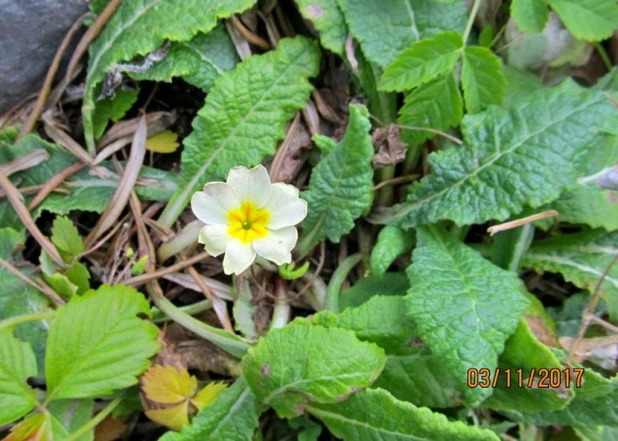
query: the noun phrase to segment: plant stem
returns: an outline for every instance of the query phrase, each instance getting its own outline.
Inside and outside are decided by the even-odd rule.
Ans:
[[[270,329],[275,329],[284,327],[290,320],[291,309],[288,298],[286,286],[282,278],[277,278],[275,284],[275,293],[276,297]]]
[[[338,303],[340,291],[342,285],[351,270],[362,260],[362,255],[359,253],[355,253],[345,258],[333,274],[328,286],[327,295],[327,310],[337,313],[339,312],[339,307]]]
[[[101,422],[119,405],[123,398],[118,397],[112,401],[92,419],[80,428],[65,439],[65,441],[75,441],[87,433],[95,427]]]
[[[195,315],[212,308],[211,302],[207,300],[201,301],[190,305],[177,308],[185,314],[191,315]],[[173,319],[157,308],[151,308],[152,320],[155,324]]]
[[[183,229],[167,242],[163,243],[157,250],[157,257],[159,262],[164,262],[165,260],[197,242],[201,228],[205,225],[201,221],[197,220],[186,225]]]
[[[481,0],[474,0],[474,4],[473,4],[463,36],[464,45],[466,44],[473,26],[474,21],[478,12],[480,6]]]
[[[27,322],[41,320],[49,319],[54,317],[56,312],[55,310],[49,310],[44,312],[29,314],[22,315],[10,318],[0,322],[0,329],[8,327]]]

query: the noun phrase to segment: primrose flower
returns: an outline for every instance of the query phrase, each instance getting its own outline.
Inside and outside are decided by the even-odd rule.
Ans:
[[[299,191],[294,186],[282,183],[271,184],[269,175],[263,166],[259,165],[251,169],[244,167],[234,167],[230,171],[226,182],[214,182],[206,184],[202,190],[194,194],[191,201],[191,208],[197,218],[206,224],[200,232],[198,242],[205,245],[206,251],[215,257],[225,252],[223,267],[226,274],[240,274],[250,266],[258,255],[279,265],[291,262],[291,251],[297,242],[298,234],[295,226],[307,216],[307,203],[299,197]]]

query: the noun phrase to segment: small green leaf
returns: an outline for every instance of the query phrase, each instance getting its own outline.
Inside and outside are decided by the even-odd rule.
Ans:
[[[402,296],[406,295],[410,285],[405,273],[401,272],[387,272],[381,277],[371,274],[358,280],[353,286],[341,292],[339,302],[340,310],[350,307],[356,307],[366,302],[373,297],[378,295],[389,296]]]
[[[549,9],[546,0],[513,0],[511,4],[511,16],[517,25],[523,32],[530,33],[538,33],[542,32],[549,18]]]
[[[54,273],[52,274],[43,274],[43,278],[48,285],[58,294],[66,298],[71,297],[77,293],[78,287],[69,280],[68,277],[63,274],[59,273]]]
[[[335,404],[322,404],[312,403],[307,406],[307,410],[314,416],[322,420],[335,436],[346,441],[380,440],[385,441],[424,440],[439,441],[499,441],[498,436],[489,430],[468,426],[461,422],[450,422],[444,414],[434,413],[429,409],[417,407],[410,403],[397,400],[385,390],[379,389],[370,389],[353,394],[349,399]]]
[[[295,0],[303,17],[313,23],[319,34],[322,46],[339,55],[343,55],[346,37],[348,32],[344,17],[337,3],[337,0]]]
[[[506,81],[503,75],[502,68],[502,61],[490,49],[478,46],[464,48],[463,63],[461,75],[461,81],[467,109],[469,113],[476,113],[488,106],[493,104],[500,105],[504,97],[506,89]]]
[[[618,6],[614,0],[549,0],[551,7],[558,15],[567,28],[577,39],[589,41],[599,41],[608,38],[618,26]]]
[[[407,49],[399,54],[395,59],[386,69],[380,81],[379,89],[385,91],[399,91],[410,90],[430,80],[443,73],[453,70],[460,56],[464,44],[460,33],[450,31],[439,34],[432,38],[425,39],[414,43]]]
[[[192,441],[196,440],[205,441],[245,441],[251,439],[258,424],[258,404],[255,396],[242,377],[236,380],[232,386],[223,391],[213,403],[200,411],[193,419],[190,425],[184,427],[180,433],[169,432],[158,440],[160,441]]]
[[[259,340],[256,348],[251,348],[243,360],[243,371],[247,382],[260,401],[274,408],[280,416],[289,418],[301,414],[306,404],[315,402],[333,403],[341,400],[359,389],[367,387],[376,379],[383,367],[385,360],[384,351],[374,344],[359,341],[351,331],[335,328],[325,328],[321,326],[313,326],[302,319],[298,319],[283,328],[271,330],[266,337]]]
[[[308,215],[302,224],[303,232],[298,247],[306,252],[315,244],[326,237],[337,244],[342,236],[352,230],[355,221],[371,204],[373,181],[373,173],[372,160],[374,153],[371,137],[369,133],[371,126],[366,108],[361,105],[350,105],[350,119],[343,140],[329,151],[312,171],[308,190],[301,193],[301,197],[308,202]]]
[[[444,131],[452,127],[458,126],[463,116],[463,101],[458,87],[453,72],[447,72],[420,86],[405,96],[405,102],[399,112],[398,124],[417,127],[425,127]],[[401,139],[410,144],[417,145],[436,136],[435,132],[419,130],[407,130],[403,127]]]
[[[99,101],[92,116],[93,120],[93,128],[95,140],[101,138],[110,121],[116,122],[123,118],[137,100],[138,96],[138,90],[123,90],[121,89],[116,91],[114,96]]]
[[[371,254],[370,263],[371,271],[375,276],[380,277],[384,275],[391,264],[399,257],[410,252],[414,243],[414,235],[394,226],[386,226],[380,232]]]
[[[29,344],[22,342],[13,336],[12,329],[5,328],[0,330],[0,425],[5,425],[23,416],[32,410],[36,404],[36,392],[26,383],[29,377],[37,375],[37,368],[35,356]]]
[[[296,269],[296,262],[291,262],[290,264],[286,264],[279,266],[278,271],[281,277],[287,280],[294,280],[299,278],[303,276],[308,270],[310,265],[309,261],[306,261],[303,265]]]
[[[90,274],[86,267],[80,262],[75,262],[72,266],[65,271],[65,273],[70,282],[77,286],[77,294],[83,294],[90,289],[90,285],[89,281],[90,277]]]
[[[51,242],[57,247],[59,251],[64,253],[72,258],[77,256],[84,251],[84,243],[77,229],[67,217],[57,216],[54,221],[52,228]]]
[[[133,264],[131,268],[131,274],[134,276],[140,275],[144,273],[145,272],[145,268],[147,264],[149,259],[149,255],[144,255]]]
[[[96,291],[90,290],[82,296],[74,296],[65,307],[59,307],[50,329],[46,357],[46,375],[49,399],[98,397],[109,394],[114,390],[128,387],[137,383],[137,378],[150,364],[149,358],[158,351],[159,346],[156,340],[159,331],[154,325],[137,317],[137,313],[150,316],[150,307],[143,295],[131,288],[121,285],[111,286],[103,285]]]
[[[418,245],[413,254],[413,262],[407,271],[411,286],[407,298],[408,312],[417,325],[418,335],[435,356],[439,358],[462,385],[466,384],[468,368],[488,368],[493,373],[498,365],[498,356],[503,350],[505,341],[515,331],[519,319],[529,303],[520,291],[520,282],[516,274],[500,269],[438,227],[433,226],[417,228]],[[476,388],[466,390],[466,399],[474,406],[492,394],[491,389]]]

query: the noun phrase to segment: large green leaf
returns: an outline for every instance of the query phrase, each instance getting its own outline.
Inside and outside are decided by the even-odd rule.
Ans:
[[[466,384],[468,368],[488,368],[493,372],[498,365],[498,355],[503,351],[505,341],[515,331],[519,318],[529,303],[520,291],[520,282],[515,274],[496,267],[473,250],[455,239],[437,226],[417,228],[418,245],[413,254],[413,262],[408,271],[411,287],[407,296],[408,312],[417,325],[418,335],[428,346],[433,354],[441,359],[447,368],[462,384]],[[492,389],[475,388],[466,390],[466,398],[472,404],[477,404],[492,394]]]
[[[301,197],[308,202],[308,214],[302,225],[304,231],[301,239],[302,249],[308,249],[314,244],[327,237],[333,242],[339,242],[341,236],[352,230],[355,221],[371,204],[373,177],[372,159],[374,152],[369,131],[371,127],[366,107],[359,105],[351,105],[349,123],[343,140],[331,148],[313,170],[309,184],[309,190],[302,192]]]
[[[412,234],[401,229],[395,226],[386,226],[380,232],[371,253],[370,264],[372,274],[378,277],[382,277],[386,272],[390,265],[399,257],[410,252],[413,246],[414,238]]]
[[[462,37],[458,32],[449,31],[437,35],[432,38],[425,39],[414,43],[407,49],[400,53],[393,62],[388,65],[380,81],[379,89],[386,91],[399,91],[410,90],[429,81],[439,75],[453,70],[461,54],[464,44]]]
[[[569,81],[557,88],[541,90],[532,96],[516,101],[507,111],[494,106],[482,113],[465,117],[462,126],[466,145],[447,149],[430,155],[428,159],[433,172],[413,187],[405,202],[373,216],[373,222],[393,222],[405,228],[449,218],[459,225],[481,223],[490,219],[503,220],[521,211],[525,204],[538,207],[557,198],[564,188],[574,185],[583,168],[582,163],[596,147],[592,142],[600,131],[616,132],[618,114],[610,100],[601,92],[583,89]]]
[[[541,33],[549,17],[549,11],[548,6],[545,0],[512,0],[510,9],[511,16],[521,30],[527,33]]]
[[[577,38],[581,40],[592,41],[599,41],[608,38],[618,26],[618,6],[614,0],[548,0],[551,6],[571,33]]]
[[[250,56],[217,82],[207,97],[205,105],[193,122],[193,132],[185,141],[181,159],[182,167],[180,182],[182,187],[174,196],[159,219],[164,224],[171,225],[189,202],[194,191],[212,179],[224,179],[232,167],[240,165],[251,166],[258,164],[268,155],[274,154],[277,141],[285,137],[285,124],[296,112],[304,107],[312,87],[307,79],[317,74],[320,56],[316,43],[302,37],[291,39],[282,39],[275,50],[260,56]]]
[[[155,63],[144,72],[129,74],[133,78],[139,80],[150,80],[171,82],[173,77],[181,77],[189,83],[205,91],[209,91],[216,80],[226,72],[232,70],[239,60],[235,47],[230,38],[224,25],[220,24],[208,33],[200,33],[189,41],[171,43],[168,54],[161,62]]]
[[[117,63],[130,60],[137,55],[145,55],[159,48],[166,40],[175,41],[189,41],[199,32],[206,33],[215,27],[218,19],[228,17],[252,6],[256,0],[209,0],[203,1],[159,0],[123,1],[90,48],[90,57],[82,110],[86,141],[90,151],[94,152],[94,139],[92,118],[98,86],[102,81],[106,72],[114,68]]]
[[[371,274],[356,281],[353,286],[341,292],[339,301],[340,311],[348,307],[356,307],[366,302],[373,297],[378,295],[387,296],[405,296],[409,287],[409,282],[404,272],[387,272],[381,277]]]
[[[29,344],[21,341],[14,337],[11,329],[4,328],[0,330],[0,426],[9,423],[25,415],[36,406],[36,393],[27,383],[28,377],[37,375],[36,359]]]
[[[233,385],[221,393],[214,402],[199,412],[193,419],[190,425],[183,428],[180,433],[169,432],[158,440],[162,441],[193,441],[198,439],[202,441],[244,441],[252,439],[253,433],[258,424],[258,407],[256,397],[251,391],[242,377],[235,381]]]
[[[128,387],[138,382],[137,378],[150,364],[149,358],[158,351],[159,346],[156,340],[159,331],[153,324],[137,317],[137,313],[150,316],[150,307],[143,295],[131,288],[120,285],[113,286],[104,285],[95,291],[89,291],[82,296],[74,296],[65,307],[58,308],[56,316],[50,328],[46,357],[46,375],[49,399],[98,397],[110,394],[114,390]]]
[[[385,363],[384,351],[374,344],[362,342],[350,331],[337,328],[327,328],[310,324],[302,319],[298,319],[283,328],[271,330],[266,337],[259,340],[256,348],[251,348],[242,361],[245,378],[251,389],[261,402],[274,408],[280,416],[289,418],[302,413],[306,405],[313,402],[332,403],[342,400],[357,390],[368,387],[377,378]]]
[[[463,62],[461,74],[461,82],[467,109],[469,113],[476,113],[490,105],[494,104],[499,105],[504,97],[506,89],[506,82],[502,70],[502,63],[499,57],[493,53],[490,49],[478,46],[466,47],[463,54]]]
[[[412,43],[447,30],[463,32],[466,22],[467,16],[465,0],[456,0],[449,3],[439,0],[389,0],[382,2],[359,0],[337,0],[352,34],[361,43],[361,47],[367,58],[376,63],[383,68],[390,64],[400,51],[406,48]]]
[[[303,17],[312,22],[319,33],[321,44],[326,48],[339,55],[343,55],[346,37],[348,32],[344,17],[337,3],[337,0],[295,0]]]
[[[371,441],[375,440],[386,441],[422,440],[441,441],[499,441],[498,436],[489,430],[468,426],[461,422],[451,422],[442,414],[434,413],[429,409],[422,407],[417,407],[412,404],[397,400],[386,391],[379,389],[371,389],[356,393],[346,400],[335,404],[309,404],[306,409],[313,415],[323,421],[334,435],[346,441]]]
[[[537,242],[532,246],[523,258],[522,265],[540,272],[545,271],[563,274],[564,279],[579,287],[592,291],[601,278],[604,272],[618,251],[618,230],[610,233],[603,230],[594,230],[585,232],[567,235],[563,235]],[[615,318],[618,317],[618,266],[614,265],[604,279],[601,288],[611,316]]]

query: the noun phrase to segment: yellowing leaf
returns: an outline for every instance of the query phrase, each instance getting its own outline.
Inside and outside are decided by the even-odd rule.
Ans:
[[[145,372],[142,378],[142,389],[149,400],[164,404],[174,404],[193,397],[197,389],[197,381],[194,376],[190,376],[185,369],[178,371],[174,367],[170,366],[155,365]]]
[[[163,409],[154,409],[146,411],[145,413],[148,418],[171,429],[179,431],[184,426],[188,425],[188,401],[184,401],[181,405]]]
[[[168,130],[166,130],[146,140],[146,149],[158,153],[172,153],[176,151],[180,145],[177,141],[178,135]]]
[[[209,384],[201,390],[198,393],[191,401],[194,406],[201,410],[205,407],[209,405],[227,388],[227,384],[220,382],[214,382]]]
[[[50,428],[47,420],[45,414],[37,414],[26,419],[12,428],[10,434],[2,441],[47,441],[50,437]]]

